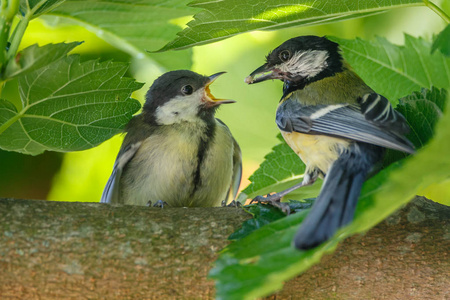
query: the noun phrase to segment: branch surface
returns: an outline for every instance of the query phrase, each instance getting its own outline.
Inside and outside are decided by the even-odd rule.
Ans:
[[[241,209],[231,208],[166,208],[162,209],[130,206],[115,206],[93,203],[67,203],[31,200],[0,199],[0,295],[6,299],[214,299],[214,282],[207,279],[207,275],[220,250],[228,244],[227,237],[251,216]],[[411,203],[364,235],[351,237],[340,245],[335,253],[324,258],[321,263],[288,283],[283,290],[268,299],[411,299],[447,299],[450,295],[448,288],[450,284],[448,250],[450,246],[450,208],[432,202],[424,198],[417,197]]]

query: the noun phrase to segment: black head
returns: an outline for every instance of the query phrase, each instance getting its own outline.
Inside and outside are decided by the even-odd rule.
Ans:
[[[331,41],[324,37],[312,36],[300,36],[288,40],[272,51],[266,56],[266,63],[271,66],[280,65],[287,62],[292,58],[294,54],[299,52],[316,51],[325,51],[328,55],[329,58],[328,61],[332,61],[334,60],[338,61],[342,59],[339,53],[339,45],[336,43]]]
[[[225,72],[218,73],[210,76],[204,76],[188,70],[169,71],[156,79],[146,95],[146,101],[143,108],[147,121],[158,124],[170,124],[182,121],[190,121],[195,119],[201,114],[210,114],[213,116],[216,108],[221,104],[226,103],[233,103],[233,100],[229,100],[217,99],[210,93],[209,86],[216,78]]]
[[[149,111],[154,111],[159,106],[161,106],[172,99],[178,96],[182,96],[191,94],[205,86],[209,79],[210,78],[188,70],[177,70],[168,72],[162,75],[155,80],[146,95],[146,101],[144,105],[144,110]]]
[[[260,82],[270,79],[280,79],[285,82],[285,87],[292,90],[301,89],[310,83],[321,79],[325,77],[332,76],[337,72],[341,72],[343,67],[341,54],[339,52],[339,45],[331,41],[324,37],[312,36],[300,36],[291,39],[285,42],[269,53],[266,59],[266,63],[257,69],[248,76],[245,81],[249,84]]]

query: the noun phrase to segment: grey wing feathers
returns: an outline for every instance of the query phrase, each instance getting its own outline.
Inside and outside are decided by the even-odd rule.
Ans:
[[[114,164],[112,173],[104,189],[100,202],[103,203],[120,203],[120,193],[119,189],[120,185],[120,179],[124,168],[127,164],[134,156],[142,143],[143,142],[137,142],[126,147],[122,150],[119,153]]]
[[[239,188],[242,176],[242,159],[241,150],[239,145],[236,140],[232,137],[233,141],[234,148],[233,157],[233,172],[231,184],[227,195],[227,198],[225,199],[226,203],[228,203],[234,200],[236,200],[236,198]],[[216,119],[217,121],[224,126],[225,126],[228,131],[229,131],[229,129],[227,125],[221,120],[217,118]],[[231,133],[230,131],[230,135],[232,136]]]
[[[119,192],[118,193],[119,184],[119,180],[122,172],[116,168],[116,163],[113,168],[112,174],[110,176],[103,191],[100,201],[102,203],[117,203],[119,202],[118,198]]]
[[[321,105],[309,106],[303,105],[295,101],[288,100],[281,104],[277,112],[277,121],[278,127],[282,130],[291,132],[294,131],[302,133],[315,134],[320,134],[341,137],[410,153],[414,153],[414,147],[410,141],[403,136],[406,124],[400,125],[404,121],[400,113],[394,112],[400,116],[395,121],[397,126],[390,126],[386,123],[380,124],[380,122],[364,115],[359,104],[353,104]]]
[[[241,180],[242,176],[242,157],[240,148],[238,144],[234,138],[233,139],[234,144],[233,163],[233,172],[232,179],[227,201],[228,202],[235,200],[237,195]]]
[[[405,134],[409,132],[410,129],[403,115],[398,112],[393,108],[388,99],[383,96],[376,93],[370,93],[365,95],[359,99],[360,108],[366,119],[371,121],[382,127],[389,128],[401,134]]]

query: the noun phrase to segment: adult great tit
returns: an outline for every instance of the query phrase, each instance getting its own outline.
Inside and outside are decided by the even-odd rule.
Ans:
[[[340,54],[339,45],[324,37],[310,36],[300,36],[286,41],[270,53],[266,58],[266,63],[250,74],[245,80],[249,84],[260,82],[270,79],[279,79],[283,81],[283,94],[276,112],[276,122],[286,142],[299,156],[306,166],[303,182],[283,191],[265,198],[260,196],[254,199],[261,201],[276,201],[296,188],[314,183],[318,177],[324,178],[323,186],[310,212],[301,225],[294,239],[294,245],[299,249],[310,249],[329,239],[339,228],[351,222],[362,186],[368,174],[382,158],[385,147],[410,153],[414,153],[414,146],[404,136],[410,129],[404,117],[398,112],[394,110],[387,99],[373,91],[350,67]]]
[[[166,73],[156,79],[146,95],[146,101],[143,107],[142,113],[132,118],[125,129],[126,135],[114,165],[112,173],[104,189],[100,203],[118,203],[138,205],[146,205],[150,202],[164,202],[173,207],[201,207],[220,206],[222,202],[235,197],[241,180],[241,151],[227,126],[215,117],[215,112],[221,104],[236,102],[232,100],[216,99],[210,92],[209,85],[225,71],[208,77],[186,70],[179,70]]]

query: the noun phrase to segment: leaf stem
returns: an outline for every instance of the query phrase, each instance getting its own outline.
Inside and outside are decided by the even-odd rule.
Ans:
[[[13,20],[19,9],[19,4],[20,4],[19,0],[1,0],[0,21],[0,70],[3,70],[4,65],[6,64],[7,49],[7,43],[9,36],[10,31]]]
[[[6,50],[7,41],[10,29],[11,28],[7,24],[6,18],[4,18],[3,13],[0,17],[0,70],[2,69],[4,64],[5,64]],[[3,3],[2,1],[2,5],[3,7]]]
[[[12,57],[14,57],[15,56],[18,50],[21,41],[27,27],[29,23],[31,14],[27,13],[19,22],[14,30],[10,40],[11,42],[6,58],[8,62]]]
[[[438,15],[448,24],[450,23],[450,18],[442,9],[432,2],[428,0],[423,0],[424,4],[432,10]]]
[[[36,11],[46,3],[46,0],[42,0],[35,5],[31,10],[29,6],[27,1],[27,11],[23,17],[19,22],[14,30],[14,31],[10,38],[10,46],[7,52],[6,56],[6,60],[2,60],[6,64],[16,55],[26,29],[30,21],[33,17]],[[12,4],[7,6],[15,6],[15,10],[14,14],[8,13],[13,16],[18,12],[19,4],[19,0],[9,0]],[[1,0],[3,5],[3,1],[9,1],[7,0]]]

